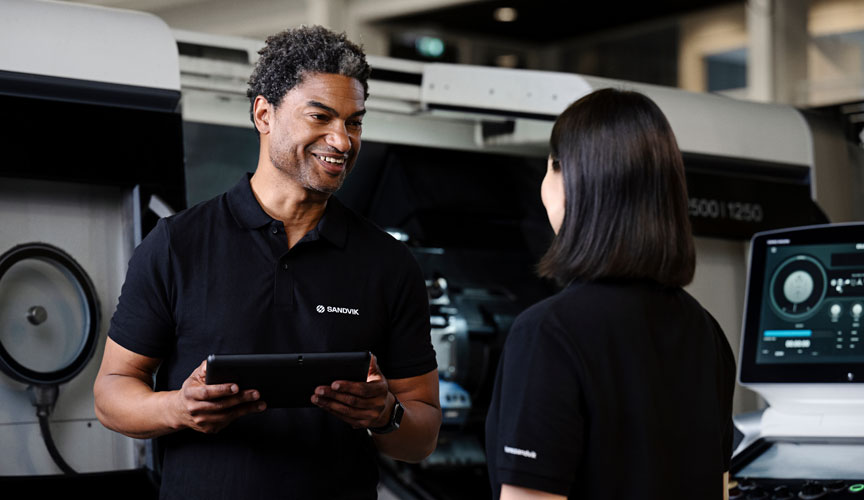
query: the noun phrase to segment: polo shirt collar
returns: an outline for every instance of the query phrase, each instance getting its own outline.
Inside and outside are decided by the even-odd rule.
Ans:
[[[262,208],[255,197],[251,187],[250,181],[253,174],[247,172],[227,193],[227,202],[230,210],[238,224],[245,228],[255,229],[270,225],[274,220]],[[348,209],[334,196],[330,196],[324,214],[312,233],[316,233],[338,247],[343,247],[347,241],[348,223]]]
[[[259,228],[272,223],[273,219],[263,210],[252,192],[250,181],[253,173],[247,172],[227,193],[227,202],[230,210],[235,219],[241,227],[252,229]]]
[[[317,225],[316,229],[322,237],[339,247],[344,247],[347,240],[348,226],[348,210],[335,196],[331,195],[329,199],[323,216]]]

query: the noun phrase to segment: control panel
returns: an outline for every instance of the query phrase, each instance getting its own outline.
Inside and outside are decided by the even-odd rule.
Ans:
[[[740,499],[804,500],[817,499],[864,499],[864,438],[785,438],[760,438],[734,457],[732,461],[729,489],[729,500]]]
[[[775,500],[844,499],[864,499],[864,480],[832,480],[828,481],[808,480],[774,479],[759,478],[759,479],[744,478],[730,481],[729,500],[758,499]]]

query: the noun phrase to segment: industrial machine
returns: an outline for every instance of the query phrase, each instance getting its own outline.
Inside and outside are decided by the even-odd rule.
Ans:
[[[776,499],[859,498],[864,495],[864,347],[861,343],[864,308],[864,222],[791,228],[757,233],[752,240],[743,331],[739,363],[739,382],[760,394],[770,405],[766,410],[739,416],[744,436],[736,451],[731,470],[733,480],[730,499],[772,498]]]
[[[147,444],[107,430],[95,418],[92,389],[106,335],[133,248],[162,213],[185,206],[179,75],[176,44],[167,26],[153,15],[55,2],[4,0],[0,17],[0,104],[3,110],[0,137],[4,158],[0,165],[0,446],[0,481],[6,495],[19,490],[38,497],[50,491],[90,493],[113,483],[145,486],[131,489],[132,498],[153,491],[145,473]]]

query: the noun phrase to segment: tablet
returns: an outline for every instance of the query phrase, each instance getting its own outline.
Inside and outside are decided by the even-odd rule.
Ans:
[[[206,384],[236,383],[241,390],[254,389],[260,391],[260,399],[268,404],[268,408],[281,408],[312,407],[311,398],[316,387],[330,384],[336,380],[357,381],[366,381],[371,358],[371,352],[341,352],[337,353],[251,354],[211,354],[207,359]]]

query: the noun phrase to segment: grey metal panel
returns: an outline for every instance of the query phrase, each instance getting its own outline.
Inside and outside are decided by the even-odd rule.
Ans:
[[[81,265],[92,281],[98,294],[101,316],[99,340],[95,355],[80,374],[60,387],[60,395],[50,419],[55,443],[69,465],[80,472],[89,472],[136,468],[136,441],[104,428],[95,417],[92,388],[101,360],[109,321],[114,311],[134,244],[133,210],[130,193],[118,188],[20,179],[2,178],[0,182],[0,252],[4,252],[19,244],[31,242],[44,242],[63,249]],[[42,441],[36,414],[25,385],[0,374],[0,446],[4,451],[0,456],[0,475],[59,474]]]
[[[746,257],[749,244],[745,241],[695,237],[697,264],[693,282],[684,288],[696,298],[717,320],[724,332],[737,359],[741,333],[741,326],[744,304],[742,293],[746,283]],[[738,384],[733,399],[733,414],[757,409],[760,403],[756,394]]]
[[[813,195],[832,222],[846,222],[864,219],[864,199],[861,195],[864,185],[862,179],[864,161],[862,157],[863,150],[847,139],[843,132],[845,124],[842,117],[810,111],[802,111],[802,115],[806,120],[813,137],[814,161],[816,172],[813,181]]]

